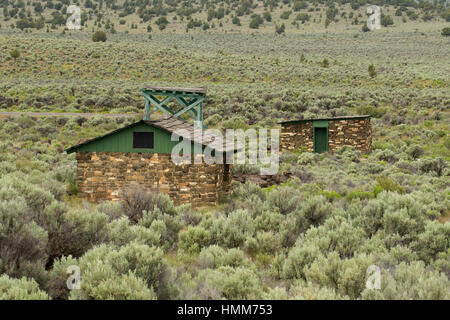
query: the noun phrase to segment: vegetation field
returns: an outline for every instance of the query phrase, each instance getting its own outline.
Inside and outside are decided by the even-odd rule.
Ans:
[[[0,1],[0,111],[98,113],[97,117],[7,117],[0,119],[0,299],[450,299],[450,135],[450,37],[444,35],[449,15],[445,2],[377,1],[385,18],[391,16],[393,23],[374,31],[363,31],[368,2],[280,1],[82,1],[82,30],[64,30],[68,1]],[[82,139],[91,138],[131,123],[134,119],[102,117],[102,113],[143,113],[144,99],[140,91],[145,85],[208,86],[204,110],[205,126],[216,128],[279,128],[277,122],[283,119],[372,114],[373,152],[365,157],[349,147],[332,154],[315,154],[299,150],[280,154],[280,173],[290,172],[293,176],[285,183],[267,188],[235,182],[232,191],[218,206],[193,209],[189,205],[175,206],[167,196],[133,189],[126,204],[105,202],[95,205],[77,198],[75,155],[65,154],[64,149]],[[81,289],[67,289],[67,267],[74,265],[81,268]],[[381,289],[367,289],[367,269],[374,264],[381,270]],[[234,173],[258,173],[258,165],[233,165]],[[92,33],[98,30],[106,31],[106,41],[92,42]],[[250,26],[258,15],[264,22]]]

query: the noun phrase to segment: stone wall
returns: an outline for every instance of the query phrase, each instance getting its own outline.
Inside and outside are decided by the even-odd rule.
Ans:
[[[362,119],[330,120],[328,130],[329,144],[328,148],[330,153],[334,152],[339,148],[345,145],[353,146],[363,154],[369,154],[372,150],[372,132],[370,118],[364,118]],[[280,138],[280,149],[291,150],[299,149],[303,147],[312,152],[314,151],[313,128],[313,124],[312,120],[307,122],[293,123],[288,123],[282,124],[282,128]]]
[[[180,204],[191,203],[194,207],[205,204],[217,204],[219,196],[222,192],[228,192],[231,181],[231,165],[212,164],[208,165],[203,162],[199,164],[187,164],[177,165],[171,161],[171,154],[133,153],[105,152],[77,152],[76,156],[77,162],[77,177],[78,193],[80,197],[93,202],[98,202],[102,200],[120,200],[121,191],[135,184],[149,190],[162,192],[168,194],[176,205]]]
[[[314,147],[313,138],[313,126],[312,122],[304,122],[300,123],[296,123],[282,124],[282,127],[280,137],[280,149],[288,150],[292,151],[296,149],[305,148],[309,151],[313,151]]]

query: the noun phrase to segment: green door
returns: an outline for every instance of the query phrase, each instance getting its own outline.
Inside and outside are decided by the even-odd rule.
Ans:
[[[315,127],[314,130],[314,152],[318,153],[327,152],[328,150],[328,131],[327,133],[328,128],[324,127]]]

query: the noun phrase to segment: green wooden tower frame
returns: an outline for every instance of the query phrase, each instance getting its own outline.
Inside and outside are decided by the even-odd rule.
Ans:
[[[142,92],[146,100],[145,105],[144,120],[150,120],[151,115],[156,109],[168,115],[173,116],[178,118],[182,115],[186,113],[190,114],[193,119],[202,126],[203,120],[203,115],[202,104],[206,96],[206,87],[191,88],[173,87],[144,87]],[[173,110],[166,104],[173,99],[182,107],[177,110]],[[155,96],[163,96],[163,100],[160,100]]]

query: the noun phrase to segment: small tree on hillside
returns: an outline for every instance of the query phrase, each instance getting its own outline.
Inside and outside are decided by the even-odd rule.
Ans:
[[[382,13],[381,18],[381,24],[385,27],[390,26],[388,25],[393,25],[394,23],[392,17],[388,15],[383,15]]]
[[[16,61],[17,58],[19,58],[21,53],[20,52],[18,49],[15,49],[11,51],[10,54],[12,58]]]
[[[300,62],[303,63],[307,60],[306,59],[304,55],[304,53],[302,53],[300,57]]]
[[[285,25],[284,23],[279,26],[276,25],[275,28],[275,30],[277,34],[281,34],[285,33]]]
[[[443,37],[444,36],[450,36],[450,27],[446,27],[444,28],[443,28],[441,33]]]
[[[373,64],[372,64],[371,65],[370,64],[368,68],[369,76],[372,78],[374,78],[377,74],[376,70]]]
[[[100,31],[100,30],[94,33],[92,37],[92,41],[97,42],[104,42],[107,40],[106,33],[104,31]]]

